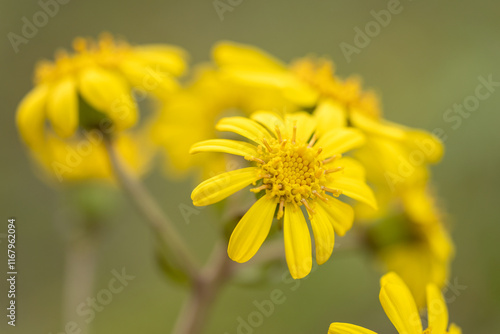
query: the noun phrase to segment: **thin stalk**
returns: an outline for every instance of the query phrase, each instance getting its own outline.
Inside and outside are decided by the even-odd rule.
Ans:
[[[67,241],[65,272],[64,299],[64,313],[63,318],[65,322],[64,327],[66,329],[66,324],[73,321],[77,323],[81,334],[89,334],[89,327],[87,322],[77,317],[77,311],[78,305],[85,301],[92,295],[96,272],[98,235],[92,231],[74,240]]]
[[[125,166],[121,161],[117,154],[110,138],[106,138],[105,144],[114,173],[123,190],[126,192],[139,211],[145,218],[151,228],[157,236],[161,244],[163,249],[167,249],[170,256],[174,259],[176,266],[180,268],[188,277],[192,282],[197,280],[198,272],[198,268],[193,257],[186,246],[185,242],[181,237],[172,223],[165,215],[156,202],[141,182],[130,174]]]
[[[200,334],[205,326],[209,311],[218,293],[230,277],[233,271],[233,263],[227,255],[226,249],[225,245],[220,244],[215,246],[210,260],[203,269],[197,281],[194,282],[190,295],[179,315],[177,323],[173,332],[175,334]]]

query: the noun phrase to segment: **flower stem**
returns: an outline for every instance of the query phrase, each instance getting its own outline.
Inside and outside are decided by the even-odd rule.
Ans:
[[[82,334],[89,333],[88,323],[77,318],[77,309],[79,304],[86,301],[92,294],[95,277],[97,257],[97,250],[98,238],[97,233],[90,232],[75,240],[67,241],[66,260],[65,266],[64,307],[64,318],[65,324],[71,321],[77,322]]]
[[[191,293],[179,316],[177,323],[173,332],[175,334],[196,334],[201,333],[205,325],[209,310],[216,297],[218,292],[231,275],[233,270],[232,262],[227,255],[226,246],[221,244],[215,246],[209,262],[203,269],[197,280],[193,284]]]
[[[185,242],[178,233],[171,221],[165,216],[159,206],[140,181],[129,173],[126,166],[121,162],[119,157],[110,138],[106,138],[105,144],[115,176],[123,189],[127,194],[140,212],[145,217],[147,222],[158,238],[162,249],[166,250],[169,258],[172,258],[176,266],[193,282],[197,281],[198,273],[198,267],[187,247]]]

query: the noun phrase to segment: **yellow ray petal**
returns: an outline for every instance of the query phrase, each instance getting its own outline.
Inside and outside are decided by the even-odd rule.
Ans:
[[[308,227],[301,210],[290,203],[286,203],[285,208],[283,229],[287,264],[292,277],[296,279],[302,278],[308,275],[312,268],[312,256],[311,241]]]
[[[462,334],[462,332],[461,328],[456,325],[457,324],[452,323],[450,326],[448,333],[449,334]]]
[[[365,143],[365,138],[361,131],[356,129],[349,128],[349,129],[341,128],[343,129],[334,129],[327,132],[321,137],[320,137],[315,146],[315,147],[319,148],[319,147],[323,148],[322,156],[328,157],[332,156],[336,154],[341,154],[355,148],[359,147]]]
[[[320,102],[318,106],[315,110],[313,115],[317,120],[317,133],[320,137],[329,131],[333,129],[345,127],[347,125],[346,118],[346,111],[344,107],[338,102],[327,99]]]
[[[43,145],[44,136],[45,107],[49,90],[46,85],[38,85],[25,96],[18,106],[16,117],[16,122],[21,136],[24,141],[31,149]]]
[[[347,231],[350,230],[353,224],[354,212],[351,206],[341,201],[334,198],[329,198],[328,204],[321,201],[317,201],[318,205],[314,208],[318,212],[324,212],[324,214],[328,215],[329,220],[332,225],[334,229],[334,232],[340,236],[344,236]]]
[[[428,323],[428,327],[432,329],[432,333],[437,334],[446,334],[446,330],[448,326],[448,310],[442,294],[441,292],[435,284],[428,284],[426,289],[427,301]]]
[[[342,170],[335,173],[338,174],[343,175],[347,177],[350,177],[362,180],[366,179],[365,178],[365,169],[361,163],[354,159],[349,157],[342,157],[344,158],[336,159],[329,163],[327,165],[329,169],[334,169],[338,167],[342,167]]]
[[[263,138],[268,140],[272,138],[271,134],[262,126],[258,123],[254,121],[244,117],[226,117],[228,118],[223,118],[216,124],[216,129],[220,131],[228,131],[236,133],[253,141],[260,144]]]
[[[422,334],[422,325],[416,304],[410,291],[403,281],[393,271],[381,277],[381,288],[379,298],[382,306],[386,314],[393,324],[399,333],[412,334]]]
[[[248,261],[254,256],[268,235],[273,219],[274,213],[276,209],[276,203],[273,199],[266,196],[263,196],[246,212],[233,231],[230,238],[228,248],[228,256],[234,261],[241,263]]]
[[[47,115],[56,133],[60,136],[66,138],[72,136],[75,132],[78,126],[78,99],[75,81],[70,77],[66,77],[55,84],[51,90],[47,102]]]
[[[164,95],[176,90],[179,88],[179,84],[171,74],[163,70],[150,65],[137,59],[131,58],[126,58],[120,62],[119,67],[120,70],[131,84],[134,89],[138,91],[139,94],[154,94],[161,97]]]
[[[344,176],[339,174],[331,181],[326,184],[328,188],[338,189],[342,191],[342,194],[369,205],[373,208],[377,210],[378,209],[377,202],[373,193],[371,189],[362,179],[358,179]]]
[[[328,334],[377,334],[377,333],[359,326],[354,325],[345,323],[332,323],[329,328]]]
[[[361,111],[353,110],[350,114],[350,120],[354,126],[367,132],[378,136],[387,137],[398,140],[403,140],[406,136],[406,128],[400,125],[393,123],[388,122],[384,120],[376,120],[372,118],[368,117]]]
[[[335,236],[333,226],[331,222],[328,214],[323,210],[317,210],[310,218],[312,228],[314,236],[316,253],[316,262],[320,265],[326,262],[330,257],[334,247],[334,240]]]
[[[153,67],[159,66],[164,70],[169,72],[176,76],[183,74],[186,68],[186,63],[187,53],[183,50],[177,47],[157,44],[151,44],[137,47],[134,47],[133,52],[134,57],[138,58]]]
[[[192,192],[191,197],[195,206],[203,206],[215,203],[222,200],[252,183],[260,179],[259,174],[260,169],[255,167],[248,167],[220,174],[205,181],[198,185]]]
[[[253,68],[253,69],[258,70],[266,69],[271,70],[285,71],[286,69],[284,65],[277,59],[257,48],[247,45],[224,41],[223,41],[216,44],[212,50],[212,54],[215,61],[219,66],[233,66]]]
[[[268,111],[257,111],[251,114],[251,119],[258,122],[264,126],[273,134],[277,137],[276,127],[278,127],[282,134],[284,133],[284,124],[283,120],[279,115],[274,112]]]
[[[293,135],[293,131],[295,124],[297,128],[296,133],[296,143],[303,143],[307,142],[312,135],[315,130],[317,125],[317,121],[309,114],[305,112],[294,112],[296,113],[286,115],[285,120],[285,125],[287,134],[290,139]]]
[[[92,107],[106,114],[115,123],[117,127],[123,129],[131,127],[137,122],[138,116],[137,106],[130,94],[130,88],[123,78],[114,73],[97,67],[84,69],[80,74],[79,79],[79,89],[82,96]]]
[[[409,130],[407,133],[407,141],[410,147],[414,147],[414,149],[424,153],[426,158],[429,163],[436,163],[440,161],[444,153],[444,147],[442,142],[438,138],[427,132],[422,130]]]
[[[214,139],[212,140],[208,140],[196,143],[191,147],[190,152],[191,154],[203,152],[219,152],[242,156],[257,156],[257,147],[251,144],[245,142],[233,140],[221,139]]]

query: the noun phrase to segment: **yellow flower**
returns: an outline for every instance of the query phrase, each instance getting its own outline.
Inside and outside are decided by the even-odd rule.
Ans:
[[[381,288],[379,298],[382,306],[386,314],[394,326],[400,334],[461,334],[461,329],[453,323],[448,327],[448,310],[443,296],[438,287],[432,284],[427,285],[426,291],[428,322],[427,329],[423,330],[422,324],[416,304],[408,288],[402,279],[395,272],[391,272],[381,277]],[[375,334],[377,333],[359,326],[345,323],[332,323],[327,334]]]
[[[190,153],[207,152],[222,152],[240,156],[255,163],[255,166],[239,169],[218,175],[200,184],[192,193],[193,205],[202,206],[212,204],[220,201],[251,184],[260,184],[250,191],[257,193],[263,191],[262,196],[245,214],[235,228],[229,241],[228,254],[234,261],[242,263],[253,257],[267,237],[278,205],[277,219],[284,217],[283,227],[287,265],[293,278],[301,278],[309,273],[312,266],[311,243],[308,226],[301,210],[302,205],[308,212],[316,244],[316,260],[319,265],[325,263],[330,256],[334,245],[334,232],[341,235],[351,228],[353,217],[352,207],[335,198],[342,194],[376,207],[376,203],[371,189],[365,184],[363,168],[353,159],[346,157],[342,158],[341,154],[363,144],[365,137],[357,130],[331,127],[328,131],[318,130],[318,125],[324,120],[319,116],[313,116],[304,112],[287,114],[282,117],[274,112],[260,111],[252,114],[251,119],[240,117],[221,118],[216,127],[219,131],[233,132],[248,139],[254,143],[225,139],[208,140],[195,144]]]
[[[425,303],[425,294],[426,284],[431,283],[442,289],[448,279],[450,262],[454,254],[454,248],[450,237],[442,222],[442,217],[432,197],[424,185],[416,185],[402,194],[400,198],[386,203],[381,203],[383,215],[378,217],[377,222],[367,227],[369,240],[378,259],[383,263],[384,271],[393,271],[402,277],[412,292],[417,304],[422,307]]]
[[[146,122],[138,124],[139,118],[137,100],[141,100],[150,95],[154,96],[162,92],[177,89],[177,84],[174,77],[181,74],[185,67],[184,54],[182,50],[170,46],[154,45],[133,47],[122,41],[114,41],[110,35],[104,34],[97,42],[81,38],[74,39],[74,54],[59,51],[54,62],[44,61],[37,65],[35,73],[35,86],[19,104],[17,112],[17,125],[22,139],[32,152],[37,162],[41,163],[46,170],[52,170],[53,164],[59,160],[65,160],[73,153],[63,153],[69,149],[75,150],[80,146],[88,146],[88,133],[97,130],[102,134],[120,137],[122,142],[128,135],[119,134],[135,126],[142,127]],[[67,176],[71,179],[72,174],[85,178],[85,170],[80,162]],[[92,172],[100,162],[90,168],[88,176],[109,174],[108,171]],[[99,143],[92,142],[93,154],[102,149],[102,137]],[[91,160],[90,153],[79,153],[80,158]],[[123,150],[122,154],[131,154],[127,150]]]

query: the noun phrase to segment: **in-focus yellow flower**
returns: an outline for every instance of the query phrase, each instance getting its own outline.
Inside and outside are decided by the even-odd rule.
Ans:
[[[448,310],[443,296],[439,288],[432,284],[427,285],[426,291],[428,322],[426,329],[424,331],[416,304],[408,288],[402,279],[395,272],[391,272],[381,277],[381,288],[379,298],[382,306],[386,314],[394,326],[400,334],[461,334],[461,329],[453,323],[448,327]],[[377,333],[359,326],[345,323],[332,323],[327,334],[375,334]]]
[[[387,203],[382,203],[382,206],[388,206],[392,208],[381,208],[385,216],[380,216],[374,224],[367,226],[368,238],[378,259],[382,262],[384,271],[393,271],[402,277],[410,289],[419,307],[424,306],[426,284],[431,283],[442,289],[449,277],[450,263],[454,254],[454,248],[450,237],[442,222],[442,218],[434,199],[424,185],[416,186],[407,190],[398,200]]]
[[[243,168],[218,175],[200,184],[192,193],[193,205],[202,206],[218,202],[251,184],[256,185],[251,191],[262,195],[240,220],[230,238],[228,248],[229,257],[238,263],[246,262],[254,256],[268,235],[277,208],[276,219],[284,218],[283,226],[286,258],[292,278],[302,278],[310,272],[312,265],[312,251],[309,230],[300,207],[305,207],[309,215],[316,245],[316,260],[319,265],[325,263],[331,255],[334,244],[334,232],[341,235],[351,228],[353,217],[352,207],[335,198],[342,194],[376,207],[373,193],[364,180],[364,169],[354,160],[347,157],[342,158],[341,154],[363,144],[365,138],[359,131],[351,129],[319,126],[323,119],[304,112],[287,114],[283,117],[274,112],[260,111],[252,114],[251,119],[240,117],[223,118],[217,123],[216,130],[233,132],[248,139],[254,143],[225,139],[207,140],[194,145],[190,152],[222,152],[240,156],[255,163],[254,167]]]
[[[103,34],[98,41],[78,37],[73,44],[75,53],[69,54],[64,51],[59,51],[54,62],[44,61],[37,65],[35,73],[35,86],[20,103],[17,112],[17,124],[21,137],[40,163],[48,170],[54,169],[52,165],[61,160],[71,159],[71,149],[81,148],[78,157],[72,160],[86,159],[93,160],[89,157],[91,148],[94,154],[103,149],[101,139],[99,143],[88,141],[88,132],[95,130],[108,135],[124,138],[137,135],[126,135],[122,132],[138,125],[139,117],[137,101],[164,91],[172,91],[178,87],[174,77],[181,74],[185,67],[185,55],[183,51],[175,47],[159,45],[131,46],[122,41],[115,41],[109,34]],[[85,179],[85,165],[80,163],[71,168],[68,178],[73,179],[70,175],[79,175]],[[101,163],[97,163],[89,169],[88,177],[97,173],[89,172]],[[107,171],[101,169],[100,175],[108,175]],[[68,147],[70,152],[62,154]],[[121,152],[130,156],[130,152]]]

